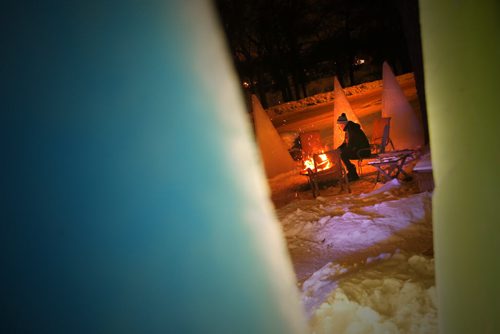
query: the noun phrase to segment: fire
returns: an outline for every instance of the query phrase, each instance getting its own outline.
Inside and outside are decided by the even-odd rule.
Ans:
[[[308,157],[303,160],[304,170],[310,169],[313,170],[315,169],[313,159],[312,157]]]
[[[315,158],[311,157],[308,157],[303,160],[304,168],[304,172],[308,169],[319,171],[325,170],[330,168],[333,166],[332,162],[328,159],[327,155],[323,153],[315,156],[316,158],[316,165],[313,159]]]

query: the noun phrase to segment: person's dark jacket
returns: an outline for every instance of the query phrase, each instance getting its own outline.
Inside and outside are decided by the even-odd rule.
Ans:
[[[345,138],[344,143],[339,148],[345,149],[355,155],[358,154],[359,149],[367,149],[362,151],[361,152],[361,157],[365,157],[370,156],[370,147],[369,142],[365,134],[362,130],[359,124],[355,123],[349,120],[344,129],[345,133]]]

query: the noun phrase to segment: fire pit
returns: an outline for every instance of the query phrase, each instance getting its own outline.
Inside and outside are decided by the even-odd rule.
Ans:
[[[304,169],[301,171],[301,175],[307,176],[312,190],[313,196],[315,199],[319,194],[319,183],[329,180],[337,180],[340,186],[340,193],[345,189],[350,193],[351,192],[348,181],[346,172],[340,158],[340,150],[332,150],[324,152],[317,153],[310,156],[306,156],[303,160]]]

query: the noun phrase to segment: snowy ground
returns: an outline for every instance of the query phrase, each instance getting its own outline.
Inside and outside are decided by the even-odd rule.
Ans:
[[[310,190],[297,190],[297,199],[277,209],[278,218],[282,224],[302,294],[302,300],[313,329],[317,333],[437,333],[437,313],[435,301],[434,269],[432,243],[431,202],[432,193],[420,192],[415,181],[403,182],[396,179],[385,184],[375,183],[375,175],[365,175],[361,180],[351,185],[352,193],[339,193],[340,187],[333,185],[321,191],[321,196],[313,200]]]
[[[323,184],[319,197],[314,199],[308,185],[307,178],[294,172],[278,176],[269,180],[277,215],[282,225],[302,295],[302,299],[313,333],[438,333],[432,235],[431,205],[432,193],[420,190],[415,180],[407,181],[395,180],[385,183],[376,183],[374,172],[364,168],[365,173],[360,180],[351,184],[352,193],[340,192],[340,187],[333,182]],[[417,160],[407,166],[406,170],[410,173]]]

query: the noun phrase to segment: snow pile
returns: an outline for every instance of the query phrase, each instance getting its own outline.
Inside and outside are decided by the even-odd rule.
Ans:
[[[401,185],[400,181],[396,178],[384,184],[385,183],[377,183],[374,189],[370,192],[366,194],[363,193],[359,195],[361,198],[375,195],[387,192],[400,186]]]
[[[400,85],[387,62],[383,63],[383,80],[382,103],[382,117],[391,117],[391,139],[396,149],[418,149],[424,145],[424,131],[420,119],[406,97]]]
[[[432,249],[431,192],[419,192],[415,183],[393,180],[384,184],[374,184],[372,178],[365,177],[351,185],[353,192],[339,194],[337,186],[322,190],[320,198],[296,200],[277,210],[278,217],[282,225],[302,293],[302,300],[306,313],[309,317],[312,333],[437,333],[437,310],[435,301],[434,260],[425,253]]]
[[[438,328],[437,319],[436,292],[434,285],[434,260],[421,256],[408,256],[401,253],[395,253],[390,259],[380,262],[336,283],[337,287],[327,299],[315,312],[311,320],[312,333],[436,333]]]
[[[307,107],[334,101],[334,91],[330,92],[317,94],[306,98],[277,105],[266,109],[267,113],[270,115],[271,119],[276,116],[295,111],[300,111]],[[382,86],[382,80],[378,80],[376,81],[368,82],[349,87],[343,88],[345,95],[348,96],[364,93],[371,90],[381,88]],[[396,77],[399,83],[409,80],[414,80],[414,76],[413,73],[408,73]]]
[[[284,227],[284,234],[289,240],[291,248],[298,247],[294,241],[299,240],[308,240],[314,243],[321,244],[321,248],[334,248],[337,253],[346,254],[351,252],[366,251],[371,248],[378,249],[387,244],[398,244],[404,242],[404,239],[410,236],[425,235],[431,232],[431,225],[429,221],[431,194],[426,192],[415,194],[402,198],[395,198],[392,193],[387,191],[369,197],[382,196],[387,199],[393,198],[395,199],[377,203],[375,198],[367,203],[366,196],[357,195],[353,196],[345,195],[340,197],[347,201],[337,202],[329,202],[320,197],[317,201],[311,201],[311,204],[319,201],[319,205],[306,208],[298,208],[294,211],[281,217],[281,222]]]
[[[267,176],[272,177],[294,170],[296,165],[289,153],[285,144],[267,115],[256,95],[252,95],[252,107],[255,124],[256,137],[260,152]]]

